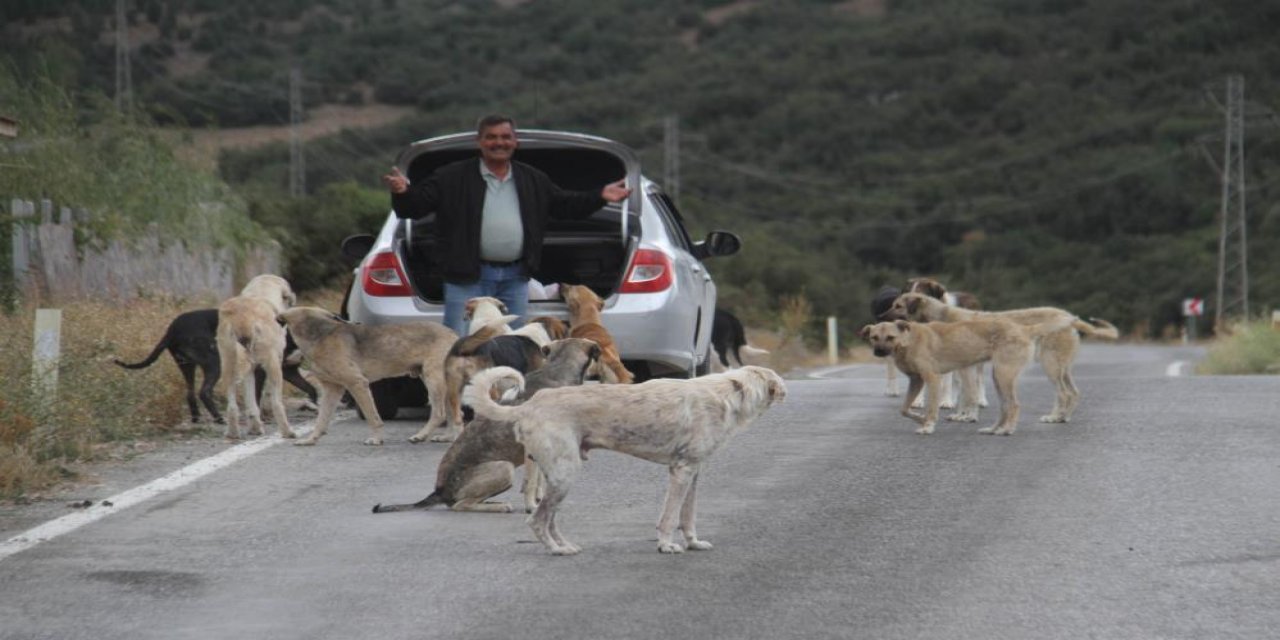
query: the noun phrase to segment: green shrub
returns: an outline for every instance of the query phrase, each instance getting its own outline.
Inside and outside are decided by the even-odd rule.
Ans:
[[[1207,357],[1198,367],[1198,372],[1206,374],[1249,374],[1276,373],[1280,365],[1280,330],[1273,329],[1266,322],[1253,322],[1241,326],[1230,336],[1217,341],[1210,347]]]

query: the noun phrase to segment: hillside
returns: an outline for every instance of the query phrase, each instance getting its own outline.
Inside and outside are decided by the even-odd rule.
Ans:
[[[143,1],[130,14],[135,103],[160,124],[198,128],[277,126],[288,121],[289,64],[301,67],[308,113],[362,106],[413,114],[388,126],[350,129],[308,145],[307,186],[316,195],[329,184],[353,181],[368,191],[401,144],[420,137],[468,128],[482,112],[511,112],[522,126],[581,130],[619,139],[641,150],[652,178],[662,177],[664,117],[678,116],[681,136],[680,204],[697,231],[732,228],[748,241],[742,255],[712,264],[727,304],[759,323],[770,319],[781,297],[803,292],[819,315],[837,314],[849,333],[868,319],[867,302],[878,286],[925,273],[977,294],[991,307],[1052,304],[1111,319],[1138,336],[1173,331],[1183,297],[1212,297],[1216,287],[1221,163],[1225,77],[1244,75],[1248,108],[1246,149],[1252,307],[1259,311],[1280,301],[1280,252],[1267,251],[1280,235],[1280,217],[1273,206],[1280,130],[1277,121],[1280,8],[1276,3],[1112,0],[587,1],[328,0],[258,4],[241,0]],[[114,91],[114,31],[107,2],[52,1],[8,3],[2,50],[23,69],[49,72],[69,85]],[[277,145],[222,153],[219,171],[280,225],[291,224],[276,200],[287,188],[288,147]]]

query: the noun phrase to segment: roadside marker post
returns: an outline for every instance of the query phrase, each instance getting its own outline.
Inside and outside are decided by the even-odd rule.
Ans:
[[[1203,315],[1204,307],[1202,298],[1194,297],[1184,299],[1182,305],[1182,311],[1185,318],[1186,316],[1186,329],[1183,342],[1185,343],[1196,340],[1196,326],[1197,322],[1196,318]]]
[[[828,358],[829,364],[834,365],[838,363],[838,344],[837,321],[835,316],[828,316],[827,320],[828,350]]]

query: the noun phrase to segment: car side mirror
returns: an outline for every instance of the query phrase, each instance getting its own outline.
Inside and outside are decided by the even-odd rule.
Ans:
[[[694,243],[694,254],[700,259],[705,259],[711,257],[723,257],[735,254],[741,249],[742,243],[740,237],[730,231],[711,231],[703,242]]]
[[[340,247],[341,252],[344,257],[350,260],[353,265],[359,263],[370,252],[374,245],[376,240],[375,236],[366,234],[355,235],[349,236],[342,241]]]

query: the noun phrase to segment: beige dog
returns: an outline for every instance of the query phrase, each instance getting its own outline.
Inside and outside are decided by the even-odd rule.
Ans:
[[[1032,326],[1022,326],[1005,320],[989,318],[957,322],[914,323],[901,320],[864,326],[859,335],[869,342],[877,356],[892,356],[898,368],[909,377],[909,387],[900,412],[920,424],[915,433],[928,435],[934,432],[941,399],[941,375],[962,369],[972,376],[974,364],[991,361],[994,385],[1001,404],[1001,416],[995,425],[979,430],[985,434],[1011,435],[1015,429],[1020,410],[1016,392],[1016,380],[1031,359],[1035,338],[1068,326],[1071,320],[1064,318]],[[912,402],[926,388],[926,412],[922,415],[912,412]]]
[[[941,407],[960,409],[952,418],[967,421],[976,421],[978,408],[988,406],[982,375],[984,364],[977,364],[974,372],[965,373],[957,372],[943,376],[941,391],[942,396]],[[981,305],[976,296],[965,292],[950,292],[940,281],[927,277],[909,278],[904,293],[919,293],[943,302],[950,306],[974,310],[981,310]],[[897,373],[891,357],[886,362],[891,380],[892,396],[897,396]],[[972,396],[976,393],[977,403],[965,406],[961,399]],[[959,388],[966,381],[977,384],[977,390]],[[918,398],[913,408],[923,408],[923,398]]]
[[[929,297],[918,294],[904,294],[895,301],[890,313],[893,318],[927,322],[937,321],[946,322],[987,318],[998,318],[1024,325],[1032,325],[1064,319],[1069,323],[1057,332],[1044,336],[1038,344],[1038,360],[1056,389],[1055,403],[1051,412],[1039,419],[1042,423],[1067,423],[1081,398],[1070,372],[1080,344],[1080,334],[1094,338],[1113,340],[1118,339],[1119,333],[1115,326],[1102,319],[1082,320],[1069,312],[1055,307],[1039,307],[993,312],[978,312],[945,305]]]
[[[263,424],[256,396],[255,381],[252,372],[254,366],[261,366],[266,375],[265,387],[272,414],[282,437],[291,438],[296,437],[289,425],[282,395],[283,377],[283,356],[286,344],[286,331],[276,320],[277,315],[297,302],[295,295],[286,279],[273,275],[259,275],[250,280],[238,295],[225,301],[219,306],[216,339],[222,372],[228,376],[226,417],[227,423],[225,434],[228,439],[239,439],[240,409],[235,390],[241,390],[247,411],[249,436],[263,434]],[[241,358],[248,360],[247,367]]]
[[[519,316],[509,315],[506,305],[495,297],[482,296],[468,299],[465,304],[463,317],[464,321],[468,322],[467,335],[473,335],[483,328],[490,325],[500,328],[501,334],[510,332],[509,324]]]
[[[615,343],[611,335],[601,323],[600,313],[603,308],[603,300],[587,286],[562,284],[559,289],[567,304],[570,317],[570,337],[590,339],[600,345],[602,352],[597,368],[600,382],[630,384],[634,381],[634,376],[622,363]]]
[[[480,418],[513,422],[517,439],[546,478],[546,495],[529,521],[534,533],[554,555],[572,555],[581,550],[560,535],[555,522],[556,513],[589,449],[610,449],[669,467],[670,481],[658,526],[658,550],[664,553],[678,553],[686,549],[672,539],[678,521],[688,549],[710,549],[712,544],[697,537],[695,529],[696,485],[699,473],[708,458],[732,436],[786,396],[784,381],[774,371],[754,366],[688,380],[659,379],[633,385],[592,385],[542,390],[520,406],[502,406],[490,399],[491,387],[504,380],[524,381],[518,372],[502,366],[476,374],[466,396]]]
[[[375,505],[373,513],[429,509],[437,504],[444,504],[453,510],[509,513],[512,509],[508,503],[488,501],[513,486],[515,468],[525,466],[525,481],[522,490],[526,512],[532,512],[536,507],[542,483],[536,465],[528,463],[524,446],[515,440],[513,423],[477,418],[471,422],[446,452],[439,463],[434,492],[418,502],[409,504]],[[599,356],[599,346],[589,340],[571,338],[557,341],[545,347],[547,364],[527,376],[527,384],[521,396],[527,398],[543,389],[583,384],[587,370]]]
[[[381,445],[383,441],[383,425],[368,385],[380,379],[410,375],[422,377],[431,407],[430,420],[414,438],[425,439],[426,435],[446,422],[445,404],[444,359],[457,337],[453,331],[438,323],[428,322],[404,324],[366,325],[350,323],[323,309],[312,307],[298,307],[279,313],[279,320],[285,324],[309,362],[320,389],[319,412],[311,435],[295,444],[312,446],[325,434],[344,391],[349,392],[363,413],[371,432],[364,445]]]

